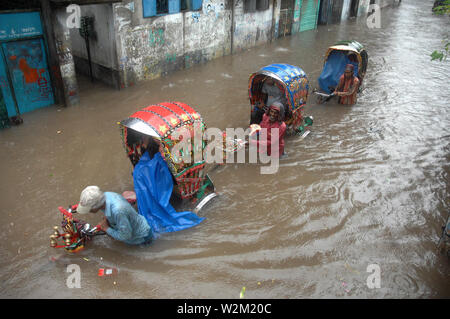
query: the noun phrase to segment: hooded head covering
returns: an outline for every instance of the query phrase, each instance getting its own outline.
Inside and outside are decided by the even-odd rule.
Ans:
[[[105,198],[104,193],[100,190],[98,186],[87,186],[82,192],[80,196],[80,201],[77,208],[77,212],[80,214],[85,214],[89,213],[91,209],[96,209],[101,207],[105,202]]]
[[[268,116],[271,109],[278,111],[278,118],[277,120],[281,122],[283,117],[284,111],[284,107],[282,103],[278,102],[273,102],[271,106],[268,109],[266,113]]]
[[[354,72],[354,65],[351,64],[347,64],[345,68],[345,71],[350,71]]]

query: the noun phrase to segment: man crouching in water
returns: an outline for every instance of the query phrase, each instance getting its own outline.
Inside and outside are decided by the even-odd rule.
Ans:
[[[145,218],[137,213],[128,201],[120,194],[112,192],[102,192],[98,186],[88,186],[82,191],[77,209],[78,214],[96,213],[101,209],[104,213],[103,221],[100,224],[101,230],[105,231],[110,236],[115,239],[130,245],[136,245],[150,243],[153,237],[152,231]]]

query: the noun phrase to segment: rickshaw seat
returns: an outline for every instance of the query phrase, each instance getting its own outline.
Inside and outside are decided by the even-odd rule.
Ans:
[[[136,193],[133,191],[124,191],[122,194],[123,197],[132,205],[136,203]]]
[[[332,93],[330,87],[334,88],[338,85],[340,77],[343,75],[345,68],[347,64],[353,64],[355,68],[354,69],[354,75],[358,77],[358,64],[350,61],[344,52],[333,51],[329,56],[327,60],[324,65],[323,69],[318,79],[319,86],[324,92],[328,94]]]

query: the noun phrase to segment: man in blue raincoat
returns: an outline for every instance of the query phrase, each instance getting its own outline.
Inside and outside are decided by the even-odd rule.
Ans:
[[[144,145],[147,149],[141,157],[133,172],[134,187],[136,195],[138,210],[139,214],[145,217],[150,226],[155,233],[173,232],[196,226],[204,219],[189,211],[181,212],[177,212],[169,202],[172,194],[173,186],[173,179],[168,167],[159,151],[159,144],[151,138],[146,137]]]

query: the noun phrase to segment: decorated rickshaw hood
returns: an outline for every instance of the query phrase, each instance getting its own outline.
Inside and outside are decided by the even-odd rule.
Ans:
[[[339,51],[345,51],[354,52],[356,55],[358,60],[359,68],[361,68],[363,62],[361,54],[365,50],[364,46],[360,43],[356,41],[339,41],[332,46],[327,49],[325,56],[324,63],[326,62],[330,53],[336,50]]]
[[[260,69],[258,72],[254,73],[254,75],[260,74],[264,74],[272,77],[280,81],[288,86],[293,79],[300,78],[306,78],[306,73],[299,67],[287,64],[271,64]]]
[[[121,125],[139,132],[159,139],[163,139],[170,135],[176,128],[187,125],[192,125],[195,120],[203,121],[199,113],[188,105],[180,102],[166,102],[148,106],[134,113],[120,123]]]
[[[281,64],[277,63],[268,65],[262,68],[258,71],[252,74],[249,79],[249,96],[251,100],[252,95],[252,91],[251,89],[254,77],[258,75],[266,75],[271,77],[277,80],[282,83],[285,87],[287,92],[287,97],[292,109],[294,109],[306,102],[307,94],[304,97],[305,94],[298,94],[303,91],[308,92],[309,88],[308,80],[305,72],[299,67],[288,64]],[[300,103],[299,95],[302,95],[303,99],[302,103]]]

